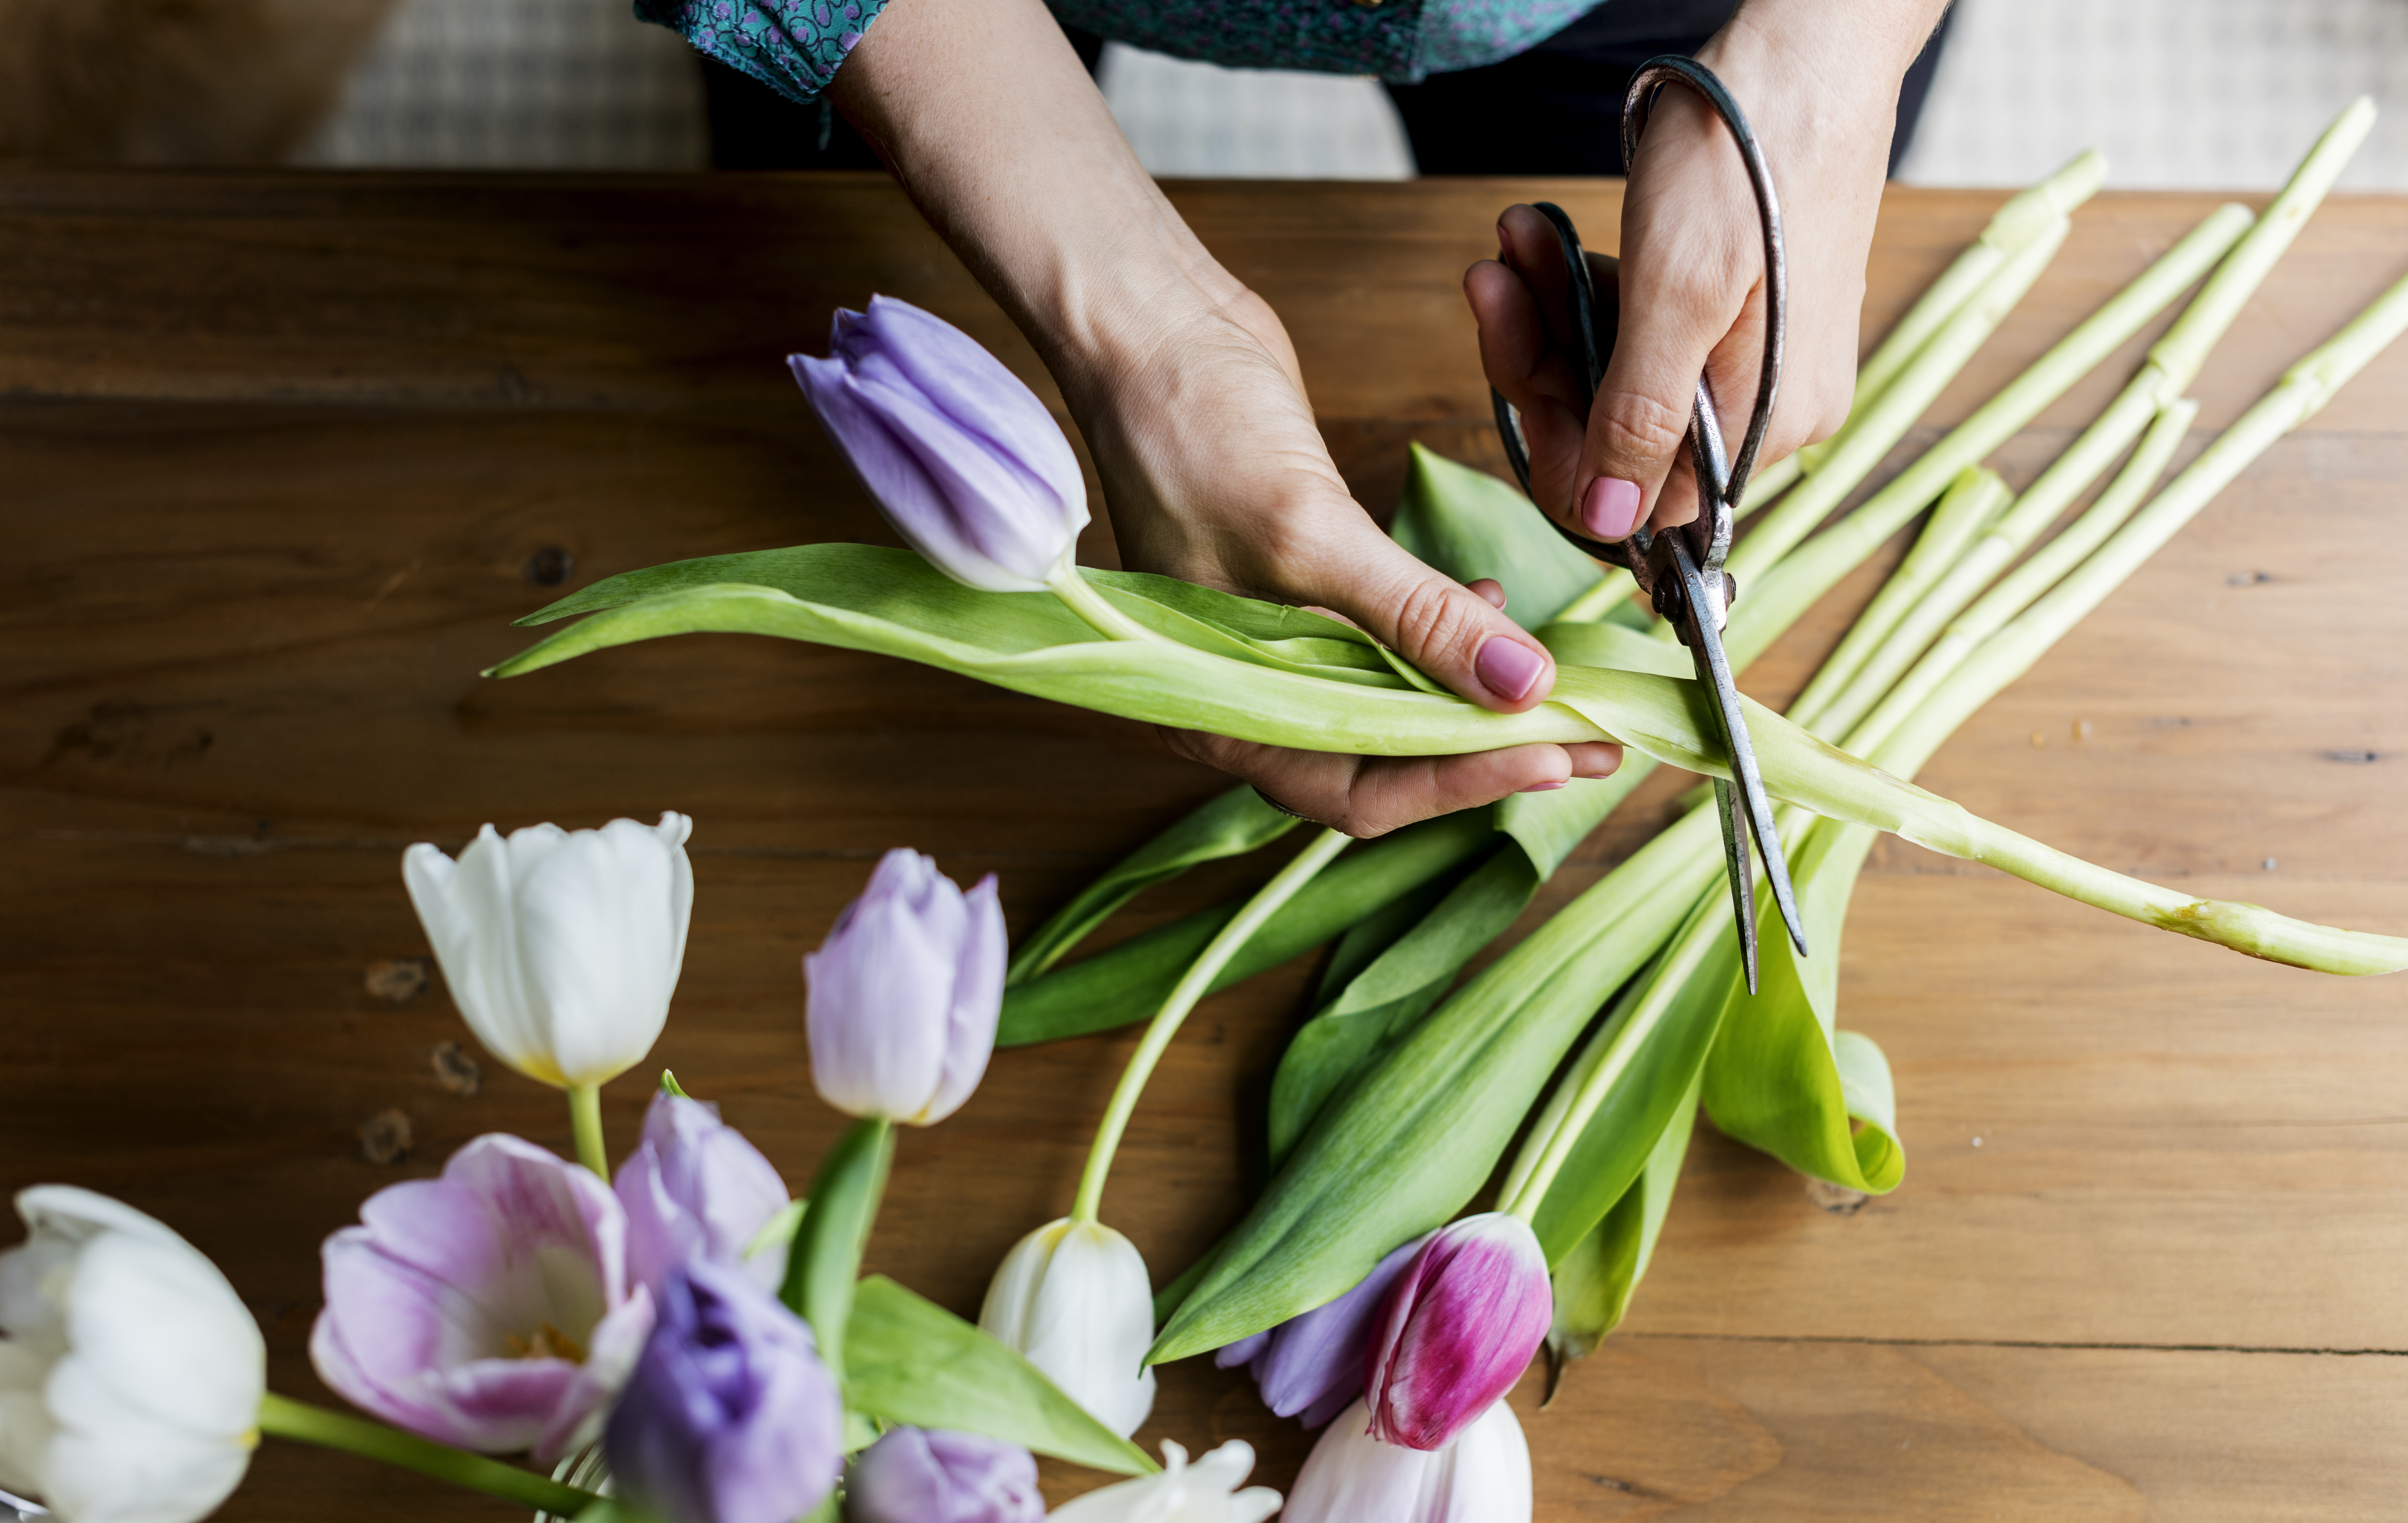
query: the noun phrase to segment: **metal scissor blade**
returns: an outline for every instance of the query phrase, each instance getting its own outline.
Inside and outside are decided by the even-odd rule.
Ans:
[[[1743,818],[1752,827],[1775,901],[1798,954],[1808,955],[1801,919],[1774,819],[1719,632],[1711,618],[1700,617],[1706,596],[1700,573],[1685,541],[1679,534],[1668,534],[1682,591],[1681,622],[1701,682],[1711,696],[1720,735],[1727,747],[1736,806],[1724,815],[1727,849],[1743,863],[1743,843],[1734,823]],[[1741,931],[1748,962],[1755,962],[1753,926],[1743,920]],[[1734,884],[1750,875],[1743,865],[1733,872]]]
[[[1757,991],[1757,946],[1752,869],[1748,849],[1748,818],[1745,811],[1735,806],[1735,791],[1728,780],[1713,778],[1714,796],[1726,850],[1727,875],[1748,990],[1752,996]]]

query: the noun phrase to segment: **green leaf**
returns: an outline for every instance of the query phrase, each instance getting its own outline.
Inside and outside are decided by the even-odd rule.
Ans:
[[[1536,887],[1527,858],[1509,842],[1428,911],[1412,932],[1389,947],[1296,1033],[1274,1076],[1268,1108],[1269,1153],[1274,1168],[1283,1160],[1331,1095],[1433,1007],[1469,960],[1517,918]]]
[[[1422,822],[1347,852],[1278,909],[1212,982],[1216,990],[1287,961],[1330,940],[1404,892],[1449,873],[1498,839],[1482,812],[1472,811]],[[1130,938],[1006,992],[997,1037],[998,1046],[1018,1046],[1098,1032],[1151,1018],[1178,980],[1240,906],[1233,904],[1207,910]]]
[[[1394,1246],[1449,1220],[1485,1184],[1533,1100],[1599,1003],[1651,959],[1721,871],[1711,815],[1680,821],[1469,982],[1328,1103],[1148,1354],[1156,1362],[1213,1349],[1334,1299],[1355,1284]]]
[[[848,1402],[889,1423],[978,1432],[1079,1464],[1124,1474],[1149,1473],[1160,1468],[1134,1445],[1111,1432],[1011,1348],[890,1279],[873,1275],[859,1282],[849,1330]]]
[[[1904,1153],[1896,1134],[1894,1093],[1885,1060],[1868,1037],[1836,1032],[1837,977],[1847,904],[1875,833],[1867,827],[1825,821],[1815,823],[1790,861],[1813,957],[1799,961],[1784,936],[1767,935],[1761,945],[1760,995],[1733,1002],[1704,1073],[1703,1103],[1719,1130],[1809,1174],[1867,1193],[1886,1193],[1903,1179]]]
[[[1392,524],[1391,536],[1423,562],[1465,584],[1484,577],[1498,582],[1507,594],[1506,612],[1532,630],[1556,618],[1563,608],[1600,579],[1599,566],[1555,532],[1529,500],[1512,483],[1454,463],[1414,443],[1404,494]]]
[[[1589,1356],[1623,1317],[1649,1262],[1677,1186],[1696,1121],[1699,1082],[1693,1079],[1690,1089],[1673,1112],[1645,1165],[1607,1215],[1554,1266],[1555,1315],[1548,1345],[1557,1363]]]
[[[1695,1091],[1741,971],[1729,897],[1716,882],[1698,903],[1670,947],[1592,1041],[1570,1083],[1574,1088],[1621,1027],[1654,1004],[1663,1006],[1601,1103],[1582,1131],[1533,1217],[1533,1227],[1552,1265],[1572,1251],[1639,1179],[1685,1095]],[[1746,1000],[1742,980],[1735,998]]]
[[[1278,839],[1301,821],[1268,804],[1251,786],[1240,786],[1212,799],[1117,863],[1059,910],[1015,949],[1007,975],[1007,986],[1018,986],[1047,971],[1074,946],[1142,890],[1174,877],[1200,863],[1243,855]]]
[[[893,1123],[880,1117],[856,1121],[824,1159],[790,1252],[781,1299],[812,1326],[822,1359],[841,1383],[846,1377],[846,1340],[861,1259],[886,1184],[894,1150]]]

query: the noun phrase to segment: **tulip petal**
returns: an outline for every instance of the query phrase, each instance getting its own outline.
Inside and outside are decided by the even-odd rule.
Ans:
[[[996,875],[988,874],[961,901],[963,921],[939,1076],[935,1093],[916,1119],[920,1125],[933,1124],[956,1112],[977,1089],[990,1061],[999,1018],[1007,956],[1007,941]]]
[[[681,966],[690,897],[690,867],[682,850],[664,846],[656,830],[618,818],[598,831],[571,833],[519,879],[517,909],[528,1004],[546,1013],[546,1041],[561,1075],[575,1086],[603,1083],[641,1060],[659,1036]]]
[[[1125,1438],[1141,1425],[1154,1402],[1155,1374],[1142,1360],[1153,1334],[1152,1290],[1143,1259],[1124,1235],[1096,1223],[1073,1223],[1057,1243],[1028,1311],[1024,1355],[1109,1428]]]
[[[1450,1445],[1432,1451],[1386,1444],[1369,1434],[1368,1407],[1359,1402],[1350,1406],[1319,1440],[1298,1475],[1283,1516],[1286,1523],[1529,1523],[1533,1503],[1532,1474],[1526,1438],[1509,1405],[1499,1400],[1484,1412]]]

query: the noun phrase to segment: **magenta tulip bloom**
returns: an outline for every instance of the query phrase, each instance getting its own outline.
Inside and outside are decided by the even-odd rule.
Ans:
[[[324,1304],[309,1345],[313,1364],[328,1386],[380,1418],[439,1441],[494,1454],[532,1448],[543,1463],[592,1440],[605,1408],[642,1347],[653,1316],[650,1293],[627,1281],[624,1217],[612,1191],[590,1172],[512,1136],[490,1135],[473,1140],[452,1158],[439,1178],[389,1186],[364,1203],[361,1225],[333,1233],[322,1248]]]
[[[866,313],[839,309],[833,319],[828,357],[789,356],[790,366],[824,426],[900,536],[941,572],[968,587],[993,591],[1041,591],[1069,565],[1078,533],[1089,518],[1081,469],[1063,431],[1033,392],[972,338],[930,313],[889,297],[872,296]]]
[[[1223,1369],[1250,1364],[1264,1403],[1279,1417],[1298,1416],[1307,1430],[1321,1427],[1363,1393],[1371,1329],[1384,1306],[1384,1298],[1426,1241],[1418,1238],[1389,1253],[1358,1286],[1328,1303],[1219,1351],[1214,1361]]]
[[[658,1296],[670,1273],[693,1258],[742,1265],[767,1289],[783,1279],[784,1251],[764,1251],[747,1263],[745,1252],[761,1231],[791,1200],[775,1168],[738,1131],[720,1120],[717,1106],[665,1092],[656,1093],[647,1111],[640,1144],[621,1166],[613,1187],[627,1217],[628,1276]]]
[[[966,895],[924,855],[900,847],[882,858],[863,895],[847,907],[818,951],[803,959],[808,987],[807,1019],[813,1081],[826,1103],[851,1114],[930,1125],[956,1111],[977,1087],[992,1053],[1002,995],[1007,942],[993,874]]]
[[[836,1382],[820,1360],[809,1325],[733,1267],[698,1260],[672,1273],[661,1294],[659,1317],[604,1433],[605,1457],[621,1491],[640,1509],[666,1523],[792,1523],[815,1508],[835,1486],[842,1467],[843,1405]]]
[[[891,1430],[854,1460],[847,1488],[846,1523],[1043,1523],[1046,1509],[1039,1489],[1036,1461],[1027,1449],[1004,1441],[968,1432],[900,1427]]]
[[[1553,1322],[1547,1260],[1527,1222],[1508,1214],[1489,1213],[1464,1218],[1430,1235],[1392,1287],[1374,1327],[1366,1370],[1371,1434],[1386,1443],[1426,1451],[1442,1447],[1512,1388],[1537,1351]]]

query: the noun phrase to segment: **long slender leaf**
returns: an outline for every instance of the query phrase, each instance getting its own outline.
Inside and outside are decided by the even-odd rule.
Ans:
[[[850,1351],[846,1393],[849,1403],[889,1423],[977,1432],[1093,1468],[1126,1474],[1149,1473],[1160,1468],[1145,1453],[1101,1424],[1020,1355],[978,1328],[882,1275],[862,1279],[854,1298],[847,1341]]]
[[[1599,566],[1553,531],[1526,495],[1509,482],[1445,459],[1416,443],[1412,447],[1405,492],[1391,527],[1392,537],[1415,556],[1463,583],[1484,578],[1496,580],[1507,594],[1506,613],[1530,630],[1549,622],[1601,579]],[[1608,616],[1619,619],[1644,619],[1637,608],[1625,602]]]
[[[1421,822],[1343,855],[1278,910],[1213,981],[1216,990],[1291,960],[1329,940],[1401,892],[1443,875],[1494,846],[1498,834],[1479,813],[1466,813]],[[1238,911],[1234,904],[1214,907],[1144,932],[1006,992],[997,1040],[1000,1046],[1019,1046],[1107,1030],[1152,1017],[1186,968]]]
[[[1083,938],[1144,890],[1160,884],[1201,863],[1243,855],[1277,840],[1301,821],[1267,803],[1251,786],[1239,786],[1212,799],[1115,864],[1016,947],[1007,975],[1007,986],[1018,986],[1046,972]]]
[[[1554,1265],[1555,1317],[1549,1336],[1549,1350],[1557,1363],[1588,1356],[1624,1317],[1639,1282],[1643,1278],[1679,1182],[1698,1110],[1699,1080],[1693,1079],[1690,1089],[1674,1108],[1644,1167],[1605,1217]]]

